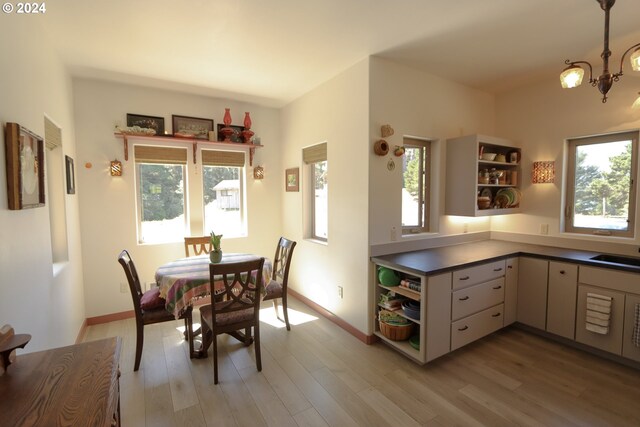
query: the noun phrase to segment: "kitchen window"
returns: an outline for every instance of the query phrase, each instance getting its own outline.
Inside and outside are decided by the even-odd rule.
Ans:
[[[402,216],[402,234],[411,234],[425,232],[429,231],[429,212],[430,164],[430,141],[412,138],[404,138],[404,144],[405,152],[402,158],[402,171],[403,175],[402,186],[402,202],[401,206]]]
[[[575,233],[624,237],[633,237],[635,226],[636,186],[638,139],[638,131],[571,139],[568,142],[568,169],[565,205],[565,231]]]
[[[328,239],[328,175],[327,144],[323,143],[303,149],[303,160],[307,167],[310,185],[306,188],[310,190],[309,207],[310,217],[308,218],[310,231],[306,233],[310,238],[326,242]]]
[[[224,232],[225,237],[234,237],[246,235],[244,208],[244,170],[245,156],[243,152],[236,152],[212,150],[202,150],[203,175],[203,191],[204,221],[205,235],[213,231],[217,234]]]
[[[137,177],[137,193],[138,239],[140,243],[161,243],[182,240],[185,234],[186,227],[185,208],[185,168],[187,161],[187,150],[178,148],[135,145],[134,149]]]

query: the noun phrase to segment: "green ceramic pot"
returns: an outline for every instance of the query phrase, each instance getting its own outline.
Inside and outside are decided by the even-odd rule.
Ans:
[[[223,252],[222,251],[214,252],[216,251],[211,251],[210,254],[210,259],[211,263],[220,263],[221,261]]]

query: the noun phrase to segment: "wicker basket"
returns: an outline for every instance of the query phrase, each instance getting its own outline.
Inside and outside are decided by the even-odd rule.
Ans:
[[[413,328],[413,324],[403,325],[402,326],[396,325],[391,325],[386,323],[382,321],[379,321],[380,332],[387,338],[394,341],[402,341],[407,340],[410,338]]]

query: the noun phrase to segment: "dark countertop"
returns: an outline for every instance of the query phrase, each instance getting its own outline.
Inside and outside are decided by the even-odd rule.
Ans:
[[[379,256],[371,257],[371,260],[377,264],[392,268],[402,269],[417,275],[430,275],[442,273],[463,267],[468,267],[478,264],[518,256],[526,256],[568,262],[595,267],[607,268],[629,272],[640,273],[640,267],[594,260],[590,258],[601,253],[530,244],[492,240],[481,241],[429,249]]]

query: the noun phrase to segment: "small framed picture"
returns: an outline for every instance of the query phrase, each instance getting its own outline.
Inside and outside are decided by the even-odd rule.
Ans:
[[[242,132],[245,128],[241,126],[230,125],[229,127],[234,131],[229,137],[231,142],[239,143],[243,143]],[[220,130],[226,125],[218,123],[217,128],[218,141],[224,141],[224,135]]]
[[[70,157],[65,154],[66,177],[66,184],[67,194],[75,194],[75,181],[74,160]]]
[[[142,128],[146,128],[155,130],[155,134],[160,136],[164,135],[165,131],[165,125],[163,117],[148,116],[144,115],[134,114],[127,113],[127,127],[138,126]]]
[[[172,115],[173,135],[179,137],[193,138],[207,140],[209,139],[209,132],[214,130],[214,121],[210,119],[199,118],[183,116]]]
[[[508,162],[511,163],[518,163],[519,161],[519,152],[517,151],[510,151],[508,155]]]
[[[299,168],[292,168],[286,169],[285,178],[285,190],[288,192],[299,192]]]

